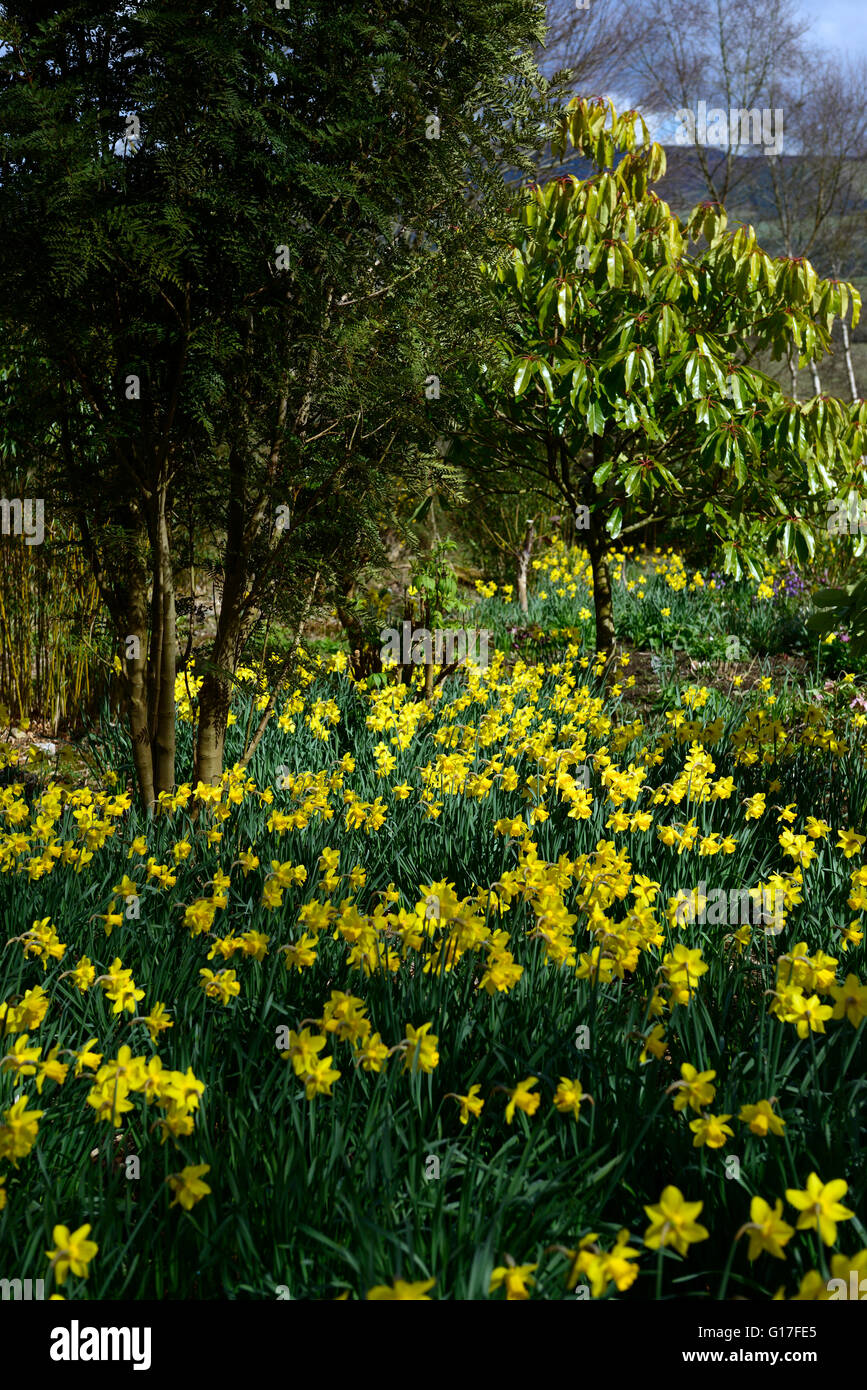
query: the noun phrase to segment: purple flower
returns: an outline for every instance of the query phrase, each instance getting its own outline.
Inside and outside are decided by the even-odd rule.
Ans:
[[[797,572],[791,565],[785,574],[774,578],[773,593],[775,598],[781,596],[788,598],[801,596],[808,587],[807,583]]]

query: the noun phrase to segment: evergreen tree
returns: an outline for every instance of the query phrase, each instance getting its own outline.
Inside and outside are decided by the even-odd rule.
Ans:
[[[232,670],[259,614],[269,611],[300,622],[314,596],[329,594],[378,548],[378,520],[389,511],[397,478],[410,483],[437,466],[433,443],[456,405],[457,363],[480,348],[493,324],[478,288],[480,263],[507,222],[503,167],[526,169],[545,135],[546,104],[532,56],[544,32],[542,0],[460,0],[415,4],[177,0],[136,6],[75,2],[63,7],[19,2],[0,6],[0,325],[13,380],[40,378],[32,438],[4,438],[4,450],[40,445],[46,497],[74,512],[119,640],[138,783],[146,806],[174,784],[177,539],[185,533],[184,564],[211,561],[219,599],[216,637],[198,663],[206,676],[200,694],[195,772],[207,782],[220,775]]]

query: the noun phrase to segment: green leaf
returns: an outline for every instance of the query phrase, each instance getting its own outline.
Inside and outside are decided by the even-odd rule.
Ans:
[[[662,356],[670,340],[673,326],[673,316],[671,308],[668,304],[664,304],[657,320],[656,329],[656,337],[657,349]]]
[[[805,621],[805,625],[808,631],[823,635],[837,626],[837,621],[835,613],[829,611],[810,614]]]
[[[599,400],[592,401],[586,414],[586,418],[587,426],[591,434],[602,436],[606,418]]]
[[[572,383],[570,393],[570,405],[574,407],[578,393],[587,380],[586,370],[583,363],[575,367],[572,374]]]
[[[815,552],[815,537],[811,528],[802,523],[798,523],[795,529],[795,534],[794,538],[796,555],[799,562],[805,565],[813,559]]]
[[[557,296],[557,309],[558,317],[563,327],[567,327],[571,304],[572,297],[571,288],[567,282],[560,286]]]
[[[542,379],[549,399],[553,401],[556,395],[550,370],[546,362],[540,360],[537,365],[538,373]]]
[[[628,393],[638,372],[639,354],[635,349],[626,354],[624,369],[624,374],[625,388]]]
[[[514,393],[516,398],[520,398],[524,393],[528,386],[533,373],[538,367],[538,359],[534,358],[526,358],[521,362],[516,373],[514,383]]]
[[[636,465],[628,468],[624,476],[624,487],[626,495],[630,498],[637,491],[644,471],[641,465]]]
[[[782,552],[785,559],[791,554],[793,539],[793,526],[791,522],[787,521],[782,529],[781,544]]]
[[[593,483],[595,487],[601,488],[611,475],[614,465],[613,459],[607,459],[596,469],[593,475]]]
[[[833,588],[827,588],[822,590],[813,596],[813,602],[815,606],[822,607],[827,607],[839,605],[846,601],[849,596],[847,589]]]
[[[742,569],[737,551],[733,543],[726,543],[723,547],[723,554],[724,572],[730,575],[737,580],[742,577]]]

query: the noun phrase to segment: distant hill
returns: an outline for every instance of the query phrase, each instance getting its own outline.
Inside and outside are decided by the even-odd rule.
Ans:
[[[735,155],[727,208],[730,224],[741,222],[754,225],[764,248],[772,255],[783,254],[777,230],[770,168],[762,154]],[[667,165],[666,175],[652,187],[679,216],[685,216],[696,203],[706,200],[708,196],[696,148],[664,143]],[[540,163],[540,176],[542,183],[564,174],[586,179],[592,172],[592,163],[583,157],[573,156],[555,164],[548,158]],[[857,249],[859,260],[853,278],[867,277],[867,239],[862,239]],[[867,212],[867,179],[861,169],[861,183],[865,193],[858,206],[861,213]],[[801,157],[796,155],[780,155],[782,165],[799,161]],[[710,150],[710,161],[720,160],[719,151]]]
[[[784,254],[775,212],[769,166],[762,155],[749,154],[736,157],[726,209],[730,227],[743,223],[753,225],[761,247],[771,256]],[[695,147],[661,143],[666,151],[667,173],[652,187],[677,215],[684,217],[698,203],[707,199],[708,195]],[[857,266],[845,276],[858,284],[865,306],[865,316],[851,335],[855,375],[860,392],[867,392],[867,239],[862,238],[853,248]],[[845,400],[851,398],[839,338],[836,332],[833,357],[823,357],[820,365],[821,389]],[[573,156],[555,164],[548,155],[539,160],[539,181],[545,183],[564,174],[583,179],[593,172],[593,165],[586,158]],[[759,364],[789,390],[789,377],[784,363],[772,363],[768,358]],[[809,371],[803,367],[799,373],[799,395],[802,400],[810,397],[814,390]],[[862,168],[855,171],[865,192],[858,207],[863,216],[867,202],[867,181]],[[814,263],[818,273],[826,275],[830,272],[817,256]],[[795,155],[778,156],[783,164],[800,158]],[[710,159],[719,158],[719,151],[710,150]],[[514,182],[523,181],[516,173]]]

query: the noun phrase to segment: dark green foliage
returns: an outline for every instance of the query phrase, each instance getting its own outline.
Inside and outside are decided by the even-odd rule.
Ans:
[[[279,10],[271,3],[177,3],[131,7],[76,3],[62,10],[15,4],[0,6],[0,307],[3,355],[12,365],[1,451],[38,457],[45,499],[75,515],[119,636],[139,630],[130,617],[146,583],[149,596],[148,718],[156,708],[164,628],[172,628],[172,569],[197,565],[221,592],[219,629],[204,658],[222,683],[263,611],[297,624],[313,598],[346,591],[361,564],[380,553],[380,525],[394,515],[396,483],[419,496],[439,467],[433,444],[459,406],[456,363],[477,353],[492,332],[490,304],[478,293],[482,260],[503,237],[509,196],[501,169],[529,169],[548,117],[532,55],[544,31],[541,0],[394,5],[299,3]],[[170,554],[161,571],[156,551],[164,529]]]

